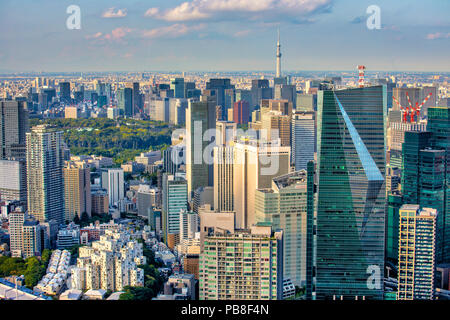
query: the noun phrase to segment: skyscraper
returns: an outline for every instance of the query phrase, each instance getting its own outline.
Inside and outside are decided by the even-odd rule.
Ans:
[[[12,101],[0,101],[0,160],[12,158],[21,159],[25,159],[26,134],[29,130],[29,124],[28,111],[25,106],[24,102]]]
[[[312,110],[308,112],[295,112],[292,116],[292,161],[295,165],[295,170],[307,169],[307,163],[314,160],[314,156],[316,144],[315,114]]]
[[[318,91],[318,179],[316,293],[317,299],[383,299],[383,290],[381,280],[375,281],[368,285],[371,274],[384,271],[385,213],[385,138],[386,88],[382,86],[376,86],[335,91],[331,90]]]
[[[428,114],[428,119],[427,130],[433,133],[433,135],[430,142],[433,149],[445,151],[445,156],[443,166],[444,169],[443,174],[444,203],[442,212],[438,212],[438,218],[437,229],[441,234],[442,244],[440,250],[437,254],[437,262],[450,263],[450,137],[450,107],[430,107],[427,112]]]
[[[167,245],[169,236],[170,235],[179,235],[180,231],[180,212],[187,212],[187,189],[188,191],[187,181],[181,177],[163,173],[162,193],[163,197],[162,210],[164,240]]]
[[[257,222],[261,222],[270,223],[275,230],[282,229],[284,237],[284,251],[283,255],[284,259],[283,264],[284,269],[283,274],[283,278],[290,278],[295,285],[301,287],[306,284],[307,242],[307,222],[308,214],[313,215],[313,209],[309,213],[307,204],[308,198],[307,172],[302,170],[274,178],[272,184],[272,188],[258,189],[255,194],[255,214]]]
[[[432,300],[434,295],[435,252],[436,224],[437,211],[435,209],[427,208],[420,209],[419,205],[404,204],[400,209],[399,216],[399,246],[398,279],[398,287],[397,300],[410,300],[423,299]]]
[[[246,101],[241,100],[236,102],[235,102],[233,106],[233,122],[237,123],[238,124],[247,124],[249,120],[249,103]]]
[[[70,82],[61,82],[60,84],[59,82],[60,90],[60,101],[68,104],[71,102],[71,93]]]
[[[214,147],[214,209],[220,212],[227,211],[233,211],[234,207],[233,186],[234,182],[233,177],[234,176],[233,167],[234,147],[228,146],[219,145],[219,146]]]
[[[63,168],[64,175],[65,197],[65,221],[73,221],[76,215],[81,218],[83,213],[86,213],[90,218],[91,214],[91,208],[92,204],[91,195],[90,169],[86,167],[78,167],[72,163],[68,163],[67,167]]]
[[[28,213],[36,218],[39,222],[48,222],[54,219],[59,223],[64,223],[64,194],[63,171],[64,163],[63,156],[64,150],[62,132],[44,125],[40,125],[32,128],[31,132],[26,134],[26,138],[27,152],[26,156],[27,162],[27,178],[28,200]]]
[[[127,117],[131,117],[134,115],[133,94],[133,89],[131,88],[122,88],[117,91],[118,108],[122,110],[122,114],[126,116]]]
[[[233,188],[234,210],[236,213],[236,228],[249,228],[256,222],[255,217],[255,193],[257,189],[264,188],[270,188],[272,185],[272,179],[288,173],[290,166],[290,147],[282,147],[278,145],[256,140],[245,139],[237,142],[234,147],[233,180]]]
[[[109,199],[109,205],[111,206],[115,205],[118,206],[119,201],[123,200],[125,196],[124,185],[124,172],[122,168],[113,168],[109,169],[103,169],[102,174],[101,180],[103,189],[107,190],[108,195]]]
[[[438,211],[437,221],[436,242],[436,258],[438,263],[445,262],[445,256],[450,257],[446,250],[450,247],[450,228],[445,224],[449,221],[446,200],[446,192],[448,192],[448,185],[446,185],[446,174],[448,170],[446,166],[446,153],[445,149],[437,149],[431,148],[434,134],[430,131],[424,132],[412,132],[405,132],[405,142],[403,143],[402,158],[402,181],[403,203],[410,204],[418,204],[423,207],[433,208]]]
[[[217,105],[221,107],[221,112],[222,110],[221,116],[218,120],[226,120],[227,118],[227,111],[225,107],[225,90],[228,89],[233,89],[236,87],[230,83],[230,79],[225,78],[223,79],[210,79],[206,84],[206,89],[209,90],[214,90],[217,97]]]
[[[7,200],[11,201],[16,200],[20,201],[22,205],[26,207],[27,199],[27,190],[26,167],[26,160],[0,160],[0,200]]]
[[[186,175],[188,183],[188,196],[190,200],[194,192],[198,187],[213,186],[213,173],[212,154],[214,143],[211,136],[206,136],[205,133],[212,134],[216,124],[215,109],[215,103],[211,102],[210,98],[203,96],[201,101],[189,101],[189,105],[186,114],[186,129],[187,133],[186,150]],[[206,150],[211,143],[210,149]],[[204,157],[207,157],[206,161]]]
[[[185,98],[185,85],[184,78],[175,78],[171,79],[170,89],[174,91],[174,98]]]

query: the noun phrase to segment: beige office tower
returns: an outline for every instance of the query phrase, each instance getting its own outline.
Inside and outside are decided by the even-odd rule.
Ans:
[[[262,136],[267,137],[271,142],[280,138],[281,146],[290,146],[291,136],[291,118],[287,115],[283,115],[281,111],[269,111],[263,113],[261,117],[262,119],[261,124]]]
[[[229,121],[217,121],[216,124],[216,145],[219,146],[224,146],[229,145],[233,142],[237,132],[237,124],[233,122]]]
[[[306,281],[307,225],[307,173],[304,169],[278,177],[273,179],[271,188],[260,189],[256,190],[255,199],[255,215],[258,223],[270,223],[274,229],[282,229],[284,233],[283,274],[285,278],[290,278],[295,285],[300,287],[304,286]]]
[[[249,139],[245,140],[241,140],[234,146],[233,172],[234,176],[233,180],[234,210],[236,213],[236,228],[250,228],[255,222],[255,193],[257,189],[264,188],[270,188],[272,185],[272,179],[288,173],[290,166],[290,147],[284,147],[277,145]]]
[[[189,101],[188,108],[186,112],[186,177],[188,184],[188,200],[191,200],[195,190],[200,187],[213,186],[213,175],[212,154],[214,143],[211,143],[212,139],[212,135],[204,135],[213,132],[216,124],[215,103],[214,97],[201,96],[201,101]],[[211,159],[207,158],[211,161],[210,165],[204,158],[204,154],[207,154],[209,151]]]
[[[397,300],[432,300],[434,296],[435,254],[436,230],[437,209],[425,208],[421,209],[419,205],[409,204],[404,204],[399,211],[399,250],[398,273],[398,285]]]
[[[66,167],[63,169],[64,175],[65,203],[65,221],[73,221],[73,220],[77,214],[80,219],[83,213],[86,213],[90,218],[91,214],[91,208],[92,204],[91,195],[90,170],[89,168],[83,166],[77,167],[74,163],[68,162]]]
[[[33,128],[26,136],[27,179],[28,201],[28,213],[41,222],[48,222],[55,219],[59,224],[64,223],[64,190],[63,173],[64,161],[63,156],[64,150],[62,132],[44,125],[40,125]]]
[[[203,252],[200,256],[199,294],[200,300],[282,300],[283,290],[283,261],[282,257],[283,239],[283,231],[277,231],[273,232],[270,226],[254,226],[249,230],[241,230],[234,233],[224,232],[210,232],[205,239]]]
[[[233,200],[233,185],[234,181],[233,176],[233,166],[234,148],[231,146],[216,146],[214,149],[214,208],[218,211],[234,211]]]
[[[293,107],[293,103],[288,101],[287,99],[282,99],[278,100],[272,99],[265,99],[261,100],[261,117],[264,112],[273,111],[278,111],[282,113],[284,115],[288,115],[290,118],[292,115]]]

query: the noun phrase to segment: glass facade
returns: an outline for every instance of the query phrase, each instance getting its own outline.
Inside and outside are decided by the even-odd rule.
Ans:
[[[438,212],[437,225],[438,235],[437,239],[438,243],[437,254],[437,263],[450,263],[450,179],[450,108],[446,107],[433,107],[428,109],[428,119],[427,130],[433,133],[433,135],[430,142],[433,149],[441,150],[445,151],[443,167],[443,197],[442,212]]]
[[[385,142],[386,86],[375,86],[336,91],[328,90],[318,92],[318,194],[317,217],[316,280],[316,299],[383,299],[382,283],[368,284],[372,272],[377,268],[382,275],[384,268],[385,221]]]

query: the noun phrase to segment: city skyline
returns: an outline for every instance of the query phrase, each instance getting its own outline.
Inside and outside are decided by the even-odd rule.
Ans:
[[[7,44],[0,54],[0,73],[40,71],[55,72],[112,71],[174,70],[185,71],[201,71],[275,70],[277,31],[280,27],[283,70],[327,70],[332,71],[353,70],[356,64],[366,64],[369,70],[390,71],[431,71],[449,72],[450,68],[446,53],[450,49],[449,34],[445,32],[449,26],[446,17],[450,4],[439,1],[398,1],[394,3],[383,0],[374,5],[379,6],[381,15],[381,29],[368,30],[366,22],[370,15],[365,12],[372,3],[368,1],[360,1],[356,4],[346,0],[253,1],[197,0],[168,4],[156,1],[149,4],[138,1],[95,2],[77,1],[81,11],[81,30],[67,30],[66,21],[70,15],[65,12],[72,3],[68,1],[41,1],[37,3],[21,0],[23,5],[18,5],[17,1],[2,1],[0,13],[0,29],[9,31],[0,34],[0,40]]]

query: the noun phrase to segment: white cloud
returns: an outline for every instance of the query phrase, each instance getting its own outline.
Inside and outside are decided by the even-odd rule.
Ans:
[[[117,12],[115,7],[112,7],[103,12],[102,17],[105,18],[119,18],[126,17],[127,15],[127,10],[126,8],[122,9],[117,9]]]
[[[156,28],[142,31],[142,37],[147,38],[162,38],[160,37],[176,38],[187,34],[193,32],[198,31],[204,28],[206,25],[202,24],[192,26],[188,26],[184,24],[173,24],[173,25],[161,27]]]
[[[155,16],[159,13],[159,9],[157,8],[150,8],[146,11],[145,16],[147,17],[151,17]]]
[[[158,8],[150,8],[145,15],[168,21],[184,21],[227,18],[228,19],[238,19],[242,18],[237,14],[243,14],[250,19],[262,19],[276,16],[280,19],[288,19],[297,18],[302,15],[302,21],[305,15],[311,14],[329,9],[334,0],[194,0],[184,2],[176,7],[160,12]]]
[[[450,33],[445,33],[438,32],[434,33],[431,33],[426,36],[426,39],[430,40],[441,39],[446,39],[450,38]]]

